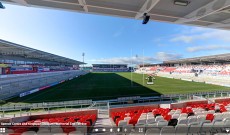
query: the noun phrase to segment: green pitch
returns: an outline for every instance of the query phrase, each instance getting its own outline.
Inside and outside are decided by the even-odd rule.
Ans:
[[[179,80],[160,77],[155,77],[154,85],[146,85],[147,80],[145,79],[148,75],[144,76],[144,86],[143,83],[143,75],[139,74],[133,73],[133,83],[131,83],[131,74],[127,72],[125,73],[90,73],[84,76],[82,76],[72,80],[47,89],[24,97],[11,99],[10,102],[40,102],[59,101],[72,100],[85,99],[102,100],[107,99],[111,99],[124,96],[154,96],[162,94],[190,93],[208,91],[226,90],[230,88],[220,86],[201,83],[195,82],[191,82]]]

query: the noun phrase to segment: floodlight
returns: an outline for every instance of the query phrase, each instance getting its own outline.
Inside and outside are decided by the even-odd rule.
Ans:
[[[187,6],[190,2],[191,1],[183,0],[174,0],[174,4],[176,5],[183,6]]]

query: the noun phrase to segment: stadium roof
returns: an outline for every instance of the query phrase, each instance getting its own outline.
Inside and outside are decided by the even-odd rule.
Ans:
[[[230,29],[230,0],[1,0],[1,1],[12,4],[16,4],[25,6],[30,7],[40,7],[60,9],[86,13],[101,14],[112,16],[116,16],[128,18],[142,19],[144,13],[147,13],[150,17],[151,20],[158,21],[174,23],[178,24],[193,25],[205,27],[224,29]]]
[[[71,59],[60,56],[53,54],[38,50],[24,46],[16,44],[11,42],[5,41],[0,39],[0,57],[1,55],[8,56],[18,56],[26,58],[43,60],[47,61],[56,62],[64,64],[70,64],[75,65],[84,64],[84,63]]]
[[[175,60],[165,61],[162,63],[167,64],[171,64],[184,63],[188,63],[193,62],[191,63],[195,62],[194,63],[208,62],[206,63],[211,62],[230,62],[230,53],[226,53],[228,54],[222,54],[216,55],[206,56],[198,57],[190,58]]]

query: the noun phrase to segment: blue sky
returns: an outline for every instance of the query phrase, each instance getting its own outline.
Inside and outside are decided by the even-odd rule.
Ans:
[[[114,17],[99,15],[85,14],[74,12],[50,9],[46,9],[11,5],[4,4],[6,9],[0,11],[0,39],[6,40],[30,47],[70,58],[82,61],[82,53],[85,52],[85,61],[90,64],[95,63],[129,63],[132,61],[140,62],[143,60],[147,63],[158,63],[164,60],[193,57],[216,54],[227,53],[230,51],[230,32],[228,31],[211,29],[189,26],[180,25],[151,21],[146,25],[142,25],[141,20]],[[133,57],[138,54],[138,57]],[[131,56],[131,51],[133,55]]]

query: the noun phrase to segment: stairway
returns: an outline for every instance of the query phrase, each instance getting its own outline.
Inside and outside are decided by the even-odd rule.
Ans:
[[[94,127],[99,127],[112,126],[112,124],[109,118],[109,109],[107,103],[108,102],[94,102],[93,106],[90,107],[90,109],[97,109],[98,111],[98,118],[96,122]]]

